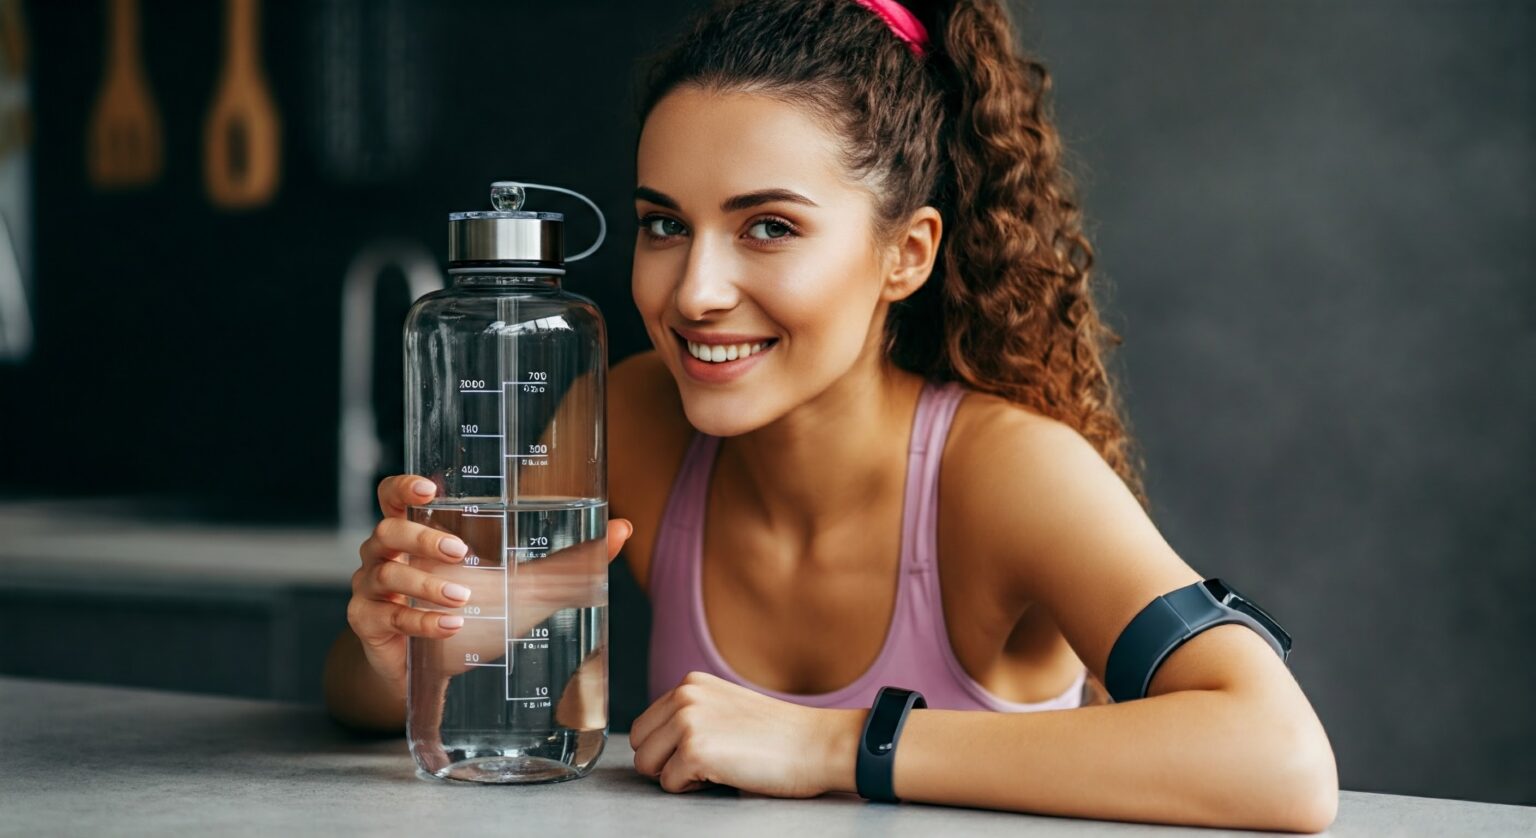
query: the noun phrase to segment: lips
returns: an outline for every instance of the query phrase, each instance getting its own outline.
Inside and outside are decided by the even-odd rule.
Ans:
[[[683,369],[692,379],[707,383],[722,383],[734,380],[743,375],[754,366],[777,345],[779,338],[728,333],[710,333],[691,330],[675,329],[674,333],[680,352]]]
[[[762,334],[740,333],[717,331],[703,331],[677,327],[672,327],[673,332],[688,341],[710,345],[750,344],[775,340],[775,336],[771,334]]]

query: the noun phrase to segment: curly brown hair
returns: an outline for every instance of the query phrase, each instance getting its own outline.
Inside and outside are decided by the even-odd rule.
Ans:
[[[1123,339],[1102,321],[1089,286],[1094,260],[1071,179],[1061,163],[1065,151],[1047,106],[1052,77],[1041,62],[1019,52],[1008,12],[997,0],[909,0],[908,7],[927,27],[931,43],[925,55],[917,57],[880,17],[852,0],[715,0],[675,41],[653,57],[637,97],[640,125],[659,101],[677,86],[766,95],[803,108],[844,139],[841,158],[851,179],[867,185],[875,201],[875,242],[893,242],[913,212],[926,204],[940,211],[945,231],[934,273],[918,291],[890,308],[884,346],[896,365],[937,381],[957,380],[1068,424],[1088,440],[1146,508],[1140,465],[1105,358]]]

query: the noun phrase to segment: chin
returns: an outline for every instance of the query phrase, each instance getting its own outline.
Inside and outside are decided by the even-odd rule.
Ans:
[[[756,430],[768,424],[774,418],[768,415],[761,401],[749,393],[738,394],[704,393],[686,383],[680,383],[680,391],[684,412],[690,424],[699,431],[710,435],[722,437],[736,436]]]

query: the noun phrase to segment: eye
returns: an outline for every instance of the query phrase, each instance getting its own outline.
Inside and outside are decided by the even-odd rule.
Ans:
[[[794,227],[786,221],[776,218],[765,218],[754,222],[749,229],[755,229],[761,226],[768,234],[764,237],[752,237],[760,241],[772,241],[793,236],[796,232]],[[767,231],[781,231],[776,235]]]
[[[683,228],[681,224],[674,219],[659,215],[650,215],[637,219],[643,233],[650,238],[658,240],[670,238],[675,235],[680,235]],[[676,228],[675,232],[667,232],[669,224]]]

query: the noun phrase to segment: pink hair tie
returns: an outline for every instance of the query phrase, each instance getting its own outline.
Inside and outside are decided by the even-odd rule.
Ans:
[[[924,55],[928,40],[927,30],[908,9],[895,0],[855,0],[862,6],[878,14],[898,37],[909,45],[910,49],[918,56]]]

